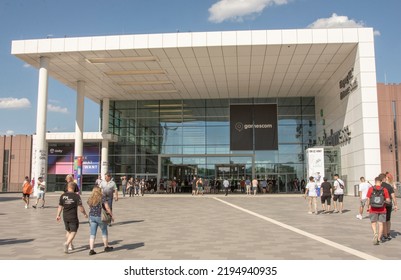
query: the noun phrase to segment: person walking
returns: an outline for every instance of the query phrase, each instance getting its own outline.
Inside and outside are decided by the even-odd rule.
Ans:
[[[69,250],[73,250],[73,241],[77,233],[79,226],[78,211],[78,207],[82,214],[84,214],[85,218],[89,218],[82,204],[80,195],[74,192],[76,186],[76,182],[69,182],[67,185],[67,191],[60,196],[59,200],[59,204],[57,212],[56,221],[59,222],[61,221],[61,213],[63,213],[63,219],[65,227],[66,233],[66,240],[63,245],[64,253],[68,254]]]
[[[89,246],[90,248],[89,255],[93,255],[97,253],[94,250],[96,235],[98,227],[101,229],[102,234],[102,238],[104,246],[104,251],[109,252],[113,250],[113,247],[109,246],[108,239],[108,227],[107,223],[103,222],[101,215],[102,207],[111,217],[112,221],[114,221],[114,217],[106,199],[102,194],[100,187],[96,186],[93,189],[91,194],[87,202],[89,206],[89,219],[90,231]]]
[[[357,215],[356,216],[357,219],[362,220],[363,216],[364,207],[365,207],[367,200],[367,193],[371,185],[367,182],[366,181],[364,177],[360,177],[360,183],[358,189],[360,206],[359,204],[359,211]]]
[[[25,209],[27,209],[29,208],[30,196],[33,192],[33,188],[31,184],[28,176],[25,176],[24,183],[23,181],[22,188],[22,199],[25,203]]]
[[[397,201],[396,195],[395,194],[394,189],[390,183],[389,185],[389,180],[385,173],[383,173],[379,175],[380,180],[381,179],[382,183],[381,185],[388,191],[390,198],[390,203],[389,203],[385,205],[386,209],[386,219],[383,225],[383,238],[382,236],[383,241],[387,241],[391,240],[390,232],[391,228],[391,215],[393,210],[396,211],[398,210]]]
[[[248,177],[245,182],[246,188],[246,194],[249,195],[251,194],[251,182]]]
[[[225,192],[225,196],[229,195],[228,194],[229,189],[230,185],[229,181],[226,179],[224,179],[223,184]]]
[[[36,209],[38,204],[39,200],[42,200],[42,203],[41,208],[44,208],[45,202],[45,198],[46,184],[43,179],[43,177],[39,177],[38,179],[37,188],[38,189],[37,194],[36,204],[32,206],[32,207]]]
[[[128,182],[127,185],[127,189],[129,197],[135,196],[134,195],[134,181],[133,177],[131,177]]]
[[[140,192],[141,196],[144,196],[145,190],[145,184],[146,186],[145,180],[146,179],[142,178],[139,183]]]
[[[333,182],[334,190],[334,194],[333,198],[334,204],[334,213],[338,213],[342,214],[343,212],[343,206],[344,192],[345,184],[344,186],[344,181],[340,179],[338,174],[335,174],[334,177],[334,184]],[[338,204],[337,206],[337,202],[338,200]]]
[[[128,177],[125,176],[121,177],[121,185],[123,197],[125,197],[127,188],[127,178]]]
[[[313,176],[311,176],[310,175],[308,185],[307,183],[304,196],[305,200],[308,195],[308,214],[313,214],[313,211],[312,211],[314,208],[314,212],[317,216],[318,213],[317,204],[317,187],[318,187],[315,181]],[[312,210],[312,206],[313,204],[313,208]]]
[[[203,196],[204,193],[203,188],[204,184],[202,178],[199,178],[196,183],[197,190],[197,194],[201,194]]]
[[[74,182],[74,178],[72,174],[68,174],[65,179],[66,183],[64,190],[64,192],[68,192],[68,185],[70,182]],[[77,184],[75,184],[75,186],[74,193],[79,194],[79,188]]]
[[[252,181],[252,190],[254,195],[256,195],[258,187],[258,183],[259,184],[257,179],[255,177]]]
[[[323,212],[324,213],[330,213],[331,203],[331,199],[333,195],[333,189],[331,184],[329,183],[327,178],[325,176],[323,179],[323,183],[322,183],[320,188],[321,192],[321,201]],[[326,205],[327,202],[327,207]]]
[[[112,209],[113,201],[113,197],[116,202],[118,201],[118,190],[116,185],[114,181],[110,179],[112,178],[110,173],[106,173],[105,176],[105,180],[101,182],[100,188],[102,189],[102,193],[105,197],[107,201],[110,208],[111,209]],[[109,225],[111,226],[111,222]]]
[[[386,188],[382,187],[382,181],[380,177],[375,177],[375,186],[370,187],[367,194],[367,202],[369,206],[369,216],[371,223],[371,227],[374,233],[373,242],[374,245],[379,245],[380,240],[382,240],[383,231],[384,227],[384,224],[386,220],[386,208],[385,203],[390,203],[390,196]],[[377,199],[381,194],[383,197],[383,201],[379,201],[382,199]]]
[[[263,179],[261,183],[262,190],[263,194],[266,194],[267,190],[267,183],[266,179]]]

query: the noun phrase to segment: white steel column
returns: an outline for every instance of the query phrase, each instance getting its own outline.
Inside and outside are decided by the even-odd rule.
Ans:
[[[37,113],[36,132],[36,139],[35,162],[35,167],[33,176],[35,179],[35,185],[38,177],[43,177],[45,181],[47,178],[47,154],[46,131],[47,108],[48,92],[48,77],[49,57],[41,57],[40,60],[38,87]],[[34,190],[37,190],[36,185]]]
[[[106,136],[109,132],[109,106],[110,102],[108,98],[104,98],[102,104],[102,133],[103,137],[107,137]],[[108,146],[109,142],[107,138],[102,140],[101,162],[101,176],[103,180],[104,178],[104,174],[108,172]]]
[[[75,134],[74,157],[74,176],[78,185],[78,186],[81,191],[82,183],[82,173],[83,151],[83,141],[84,119],[84,109],[85,87],[85,81],[77,81],[77,90],[76,113]]]

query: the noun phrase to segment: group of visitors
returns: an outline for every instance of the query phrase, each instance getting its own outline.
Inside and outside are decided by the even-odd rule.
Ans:
[[[390,232],[391,226],[391,213],[398,210],[397,200],[395,194],[396,186],[393,181],[391,176],[388,172],[379,174],[375,179],[374,185],[372,184],[363,177],[360,178],[360,183],[358,187],[359,201],[358,213],[356,216],[357,219],[362,220],[365,207],[366,205],[373,233],[373,244],[376,245],[391,240]],[[308,214],[318,214],[317,198],[320,197],[323,211],[322,213],[343,213],[343,203],[345,186],[344,181],[339,178],[338,174],[334,174],[333,185],[329,183],[327,178],[323,178],[323,182],[319,188],[313,176],[310,177],[308,183],[305,188],[304,198],[308,198]],[[331,212],[331,199],[333,199],[335,209]]]

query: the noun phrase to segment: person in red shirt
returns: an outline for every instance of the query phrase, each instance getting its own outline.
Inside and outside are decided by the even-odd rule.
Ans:
[[[368,210],[370,214],[369,215],[372,229],[374,234],[373,243],[375,245],[379,245],[379,240],[383,239],[382,238],[383,232],[383,223],[386,222],[386,204],[391,202],[389,194],[386,188],[381,186],[382,182],[381,177],[375,177],[375,186],[370,187],[367,194],[367,201],[369,206]],[[374,188],[377,190],[382,190],[384,196],[385,202],[382,207],[372,207],[370,201]]]

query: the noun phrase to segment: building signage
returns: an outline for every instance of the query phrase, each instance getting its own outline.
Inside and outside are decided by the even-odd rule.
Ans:
[[[230,150],[278,150],[277,115],[277,104],[256,104],[254,105],[230,105]]]
[[[336,132],[331,134],[331,135],[324,138],[324,142],[326,146],[336,146],[342,144],[347,144],[350,142],[351,138],[351,134],[350,130],[348,126],[347,126]]]
[[[348,96],[350,93],[357,89],[358,85],[358,82],[356,77],[354,77],[354,68],[352,68],[348,73],[345,78],[344,78],[339,82],[340,94],[340,98],[341,100]]]

